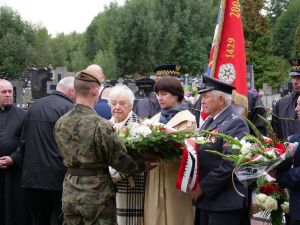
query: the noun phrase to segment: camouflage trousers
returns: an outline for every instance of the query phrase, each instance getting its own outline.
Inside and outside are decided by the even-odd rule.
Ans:
[[[114,207],[115,208],[108,207],[104,205],[90,204],[91,205],[85,204],[81,204],[63,203],[62,205],[62,209],[64,213],[64,225],[117,225],[116,208]]]

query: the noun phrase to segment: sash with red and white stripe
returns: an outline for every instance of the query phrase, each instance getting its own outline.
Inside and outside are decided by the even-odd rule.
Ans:
[[[186,139],[188,140],[185,140],[185,145],[182,156],[177,176],[176,184],[176,188],[186,193],[188,189],[194,190],[197,187],[198,183],[198,149],[196,144],[194,140],[190,139]]]

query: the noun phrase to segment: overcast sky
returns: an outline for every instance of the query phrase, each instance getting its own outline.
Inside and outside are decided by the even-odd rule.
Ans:
[[[23,21],[24,20],[29,21],[35,24],[41,24],[47,28],[48,32],[54,36],[58,33],[64,32],[66,34],[70,33],[73,31],[80,32],[78,33],[84,32],[92,20],[99,12],[103,11],[105,6],[109,5],[110,2],[116,1],[120,5],[124,4],[125,0],[0,0],[0,6],[8,6],[19,13]]]

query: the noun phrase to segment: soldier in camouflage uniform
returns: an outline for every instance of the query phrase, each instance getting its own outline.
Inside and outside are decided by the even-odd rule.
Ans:
[[[125,147],[120,143],[110,123],[98,115],[93,109],[98,99],[101,82],[99,76],[91,70],[86,69],[80,72],[76,77],[74,84],[77,99],[75,108],[58,120],[55,126],[55,139],[63,157],[65,166],[68,168],[63,185],[63,189],[62,206],[64,214],[64,224],[71,225],[87,224],[112,225],[117,225],[116,213],[115,193],[112,180],[107,166],[111,166],[117,170],[126,173],[134,173],[142,171],[152,168],[150,161],[144,161],[138,157],[133,158],[127,154]]]

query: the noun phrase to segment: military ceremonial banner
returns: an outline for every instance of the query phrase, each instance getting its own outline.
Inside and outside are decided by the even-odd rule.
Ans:
[[[215,78],[231,84],[236,87],[236,92],[242,95],[247,96],[246,67],[245,48],[244,43],[244,39],[240,6],[239,0],[221,0],[221,3],[219,11],[218,20],[216,27],[207,71],[208,75],[215,77]]]

